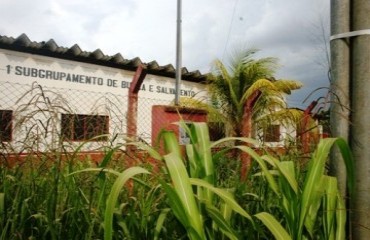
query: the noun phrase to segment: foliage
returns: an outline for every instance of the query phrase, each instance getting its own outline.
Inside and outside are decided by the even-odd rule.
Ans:
[[[153,149],[148,149],[153,157],[161,161],[165,161],[166,170],[170,175],[170,184],[161,180],[161,184],[168,198],[168,203],[176,217],[186,230],[189,239],[214,239],[218,236],[233,239],[239,239],[230,224],[230,215],[233,212],[237,213],[253,222],[251,216],[244,210],[240,206],[235,200],[232,193],[224,189],[216,187],[215,173],[208,130],[208,126],[204,123],[193,123],[189,125],[183,123],[179,123],[187,132],[190,138],[191,143],[185,146],[188,165],[187,168],[180,152],[180,146],[174,133],[165,131],[162,133],[166,153],[163,157]]]
[[[347,145],[340,139],[325,139],[320,142],[307,167],[302,166],[292,155],[278,159],[269,154],[261,155],[251,148],[243,144],[231,147],[219,147],[217,153],[211,150],[229,141],[252,144],[257,142],[247,138],[227,138],[210,143],[207,125],[203,123],[185,124],[179,123],[187,131],[191,141],[187,146],[180,146],[174,134],[170,132],[163,132],[164,153],[162,154],[144,143],[131,143],[149,152],[152,158],[162,167],[160,171],[148,171],[144,165],[129,168],[112,161],[120,146],[107,149],[105,156],[98,165],[87,161],[76,161],[79,148],[65,160],[61,154],[46,154],[37,159],[32,154],[24,163],[11,168],[0,166],[0,239],[210,239],[313,239],[345,239],[344,225],[346,220],[346,212],[342,197],[338,193],[336,179],[325,174],[325,163],[332,145],[336,143],[340,147],[348,170],[349,190],[353,191],[353,162]],[[239,167],[232,154],[234,150],[246,152],[256,160],[247,182],[240,182],[236,173]]]
[[[257,51],[256,49],[248,49],[235,54],[228,66],[219,60],[215,60],[215,68],[214,72],[209,78],[209,93],[211,94],[212,102],[222,115],[220,120],[227,119],[228,136],[236,136],[241,133],[244,119],[243,118],[246,103],[258,90],[261,94],[257,101],[253,106],[252,118],[256,119],[267,113],[272,113],[278,109],[285,108],[284,94],[290,94],[291,90],[300,89],[301,85],[298,81],[284,80],[275,80],[273,76],[277,67],[277,59],[273,58],[265,58],[255,59],[253,58]]]
[[[270,188],[279,200],[279,207],[283,217],[283,221],[279,222],[280,217],[276,218],[271,214],[267,212],[262,212],[254,215],[264,223],[277,239],[345,239],[345,224],[346,214],[343,197],[338,193],[337,178],[325,175],[325,163],[332,145],[335,143],[339,146],[345,161],[347,168],[349,180],[348,187],[350,192],[353,192],[354,185],[353,178],[354,169],[353,162],[349,149],[343,139],[328,138],[321,141],[312,157],[303,182],[300,181],[293,161],[280,161],[268,155],[260,157],[251,150],[244,147],[238,147],[251,154],[256,160],[260,166],[262,171],[259,175],[266,178]],[[272,166],[273,170],[266,169],[266,163]],[[277,175],[276,179],[272,175]]]

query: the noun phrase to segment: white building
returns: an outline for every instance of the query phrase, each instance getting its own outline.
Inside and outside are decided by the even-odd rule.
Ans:
[[[143,64],[139,58],[125,59],[119,54],[108,56],[98,49],[93,52],[83,51],[77,44],[69,48],[60,47],[52,39],[46,42],[32,42],[24,33],[19,38],[0,36],[0,134],[2,145],[2,152],[7,151],[23,152],[34,151],[42,151],[59,148],[63,145],[66,150],[95,136],[103,134],[107,135],[88,142],[82,149],[86,150],[97,149],[102,143],[113,139],[117,142],[122,141],[122,137],[126,135],[127,131],[126,121],[127,115],[129,88],[138,66],[144,67],[146,75],[138,93],[138,118],[137,134],[141,139],[150,143],[151,125],[151,105],[164,105],[172,103],[175,95],[175,68],[171,65],[160,66],[155,61]],[[201,98],[206,96],[204,81],[206,77],[197,71],[189,72],[183,67],[180,96]]]
[[[138,93],[137,136],[144,141],[151,143],[151,127],[152,117],[151,110],[153,105],[167,105],[173,103],[175,91],[175,68],[171,65],[160,66],[157,62],[144,63],[138,58],[128,60],[123,58],[119,53],[113,56],[108,56],[98,49],[93,52],[85,52],[77,45],[67,48],[58,46],[56,42],[52,39],[46,42],[33,42],[24,33],[17,38],[0,36],[0,125],[1,153],[16,152],[42,152],[46,150],[61,149],[71,151],[84,142],[83,151],[91,151],[110,143],[122,142],[127,133],[128,102],[130,85],[140,67],[144,67],[146,75]],[[207,99],[205,84],[206,76],[197,71],[189,72],[184,67],[182,71],[181,96]],[[288,137],[295,137],[295,127],[288,127],[281,125],[274,125],[274,135],[264,136],[264,142],[268,141],[271,147],[283,147]],[[258,130],[257,134],[260,138],[264,133]],[[92,140],[95,136],[102,136]]]

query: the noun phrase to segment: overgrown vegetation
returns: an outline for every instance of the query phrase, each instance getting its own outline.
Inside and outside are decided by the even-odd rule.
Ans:
[[[66,156],[57,152],[38,155],[31,155],[21,164],[10,168],[2,165],[0,169],[0,239],[176,239],[272,239],[345,239],[346,212],[343,201],[337,190],[336,179],[325,174],[325,164],[332,144],[337,143],[342,152],[347,165],[349,180],[353,179],[353,162],[347,145],[340,139],[325,139],[321,141],[308,164],[302,165],[293,156],[276,158],[268,154],[261,155],[245,145],[219,148],[218,152],[211,151],[226,141],[256,143],[252,140],[245,138],[226,138],[216,142],[210,142],[207,125],[203,123],[189,124],[183,124],[191,140],[190,145],[180,146],[173,132],[163,132],[162,139],[164,153],[161,154],[151,147],[142,143],[134,143],[139,149],[147,151],[152,162],[160,168],[154,171],[145,161],[138,162],[132,167],[124,166],[125,158],[115,161],[122,146],[105,147],[105,157],[97,164],[88,160],[81,161],[77,156],[81,148],[76,148],[75,152]],[[242,151],[250,155],[255,161],[247,181],[239,182],[239,165],[233,157],[232,151]],[[354,184],[350,180],[349,190]]]

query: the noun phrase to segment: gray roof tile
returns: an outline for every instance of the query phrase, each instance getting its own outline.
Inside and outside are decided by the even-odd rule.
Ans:
[[[143,63],[139,57],[131,59],[126,59],[119,53],[112,56],[105,55],[99,48],[92,52],[83,51],[76,43],[71,48],[61,47],[52,39],[46,42],[32,42],[25,33],[15,38],[0,35],[0,48],[21,52],[23,52],[52,57],[57,58],[83,62],[112,67],[131,71],[135,71],[138,66],[142,65],[147,71],[150,74],[175,78],[175,69],[173,65],[169,64],[161,66],[155,61],[152,61],[148,63]],[[206,81],[207,75],[202,74],[197,70],[190,73],[184,66],[181,70],[182,74],[182,79],[187,81],[204,83]]]
[[[67,53],[65,54],[72,54],[74,56],[80,56],[82,53],[82,51],[80,47],[78,46],[80,45],[75,44],[65,52]]]
[[[31,42],[27,35],[23,33],[24,34],[22,34],[17,38],[15,40],[13,43],[13,44],[27,47],[31,45]]]
[[[43,44],[42,49],[48,50],[52,52],[57,50],[58,46],[54,40],[52,39],[50,39],[50,40]]]

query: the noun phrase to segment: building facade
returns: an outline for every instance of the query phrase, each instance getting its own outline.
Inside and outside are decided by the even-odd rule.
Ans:
[[[175,69],[171,64],[162,66],[155,61],[144,63],[138,58],[126,59],[119,53],[113,56],[106,55],[99,49],[92,52],[83,51],[77,44],[69,48],[61,47],[52,39],[46,42],[33,42],[23,34],[16,38],[0,36],[0,124],[1,154],[16,153],[42,152],[56,150],[71,152],[82,144],[81,151],[87,152],[94,151],[100,151],[104,146],[124,143],[126,138],[134,136],[141,141],[153,144],[153,131],[157,133],[161,122],[168,123],[168,119],[161,120],[160,117],[173,116],[173,113],[161,114],[153,106],[163,106],[172,105],[175,97]],[[284,124],[277,122],[267,128],[261,129],[255,129],[254,137],[261,141],[264,145],[275,148],[285,147],[287,143],[297,139],[297,127],[293,124]],[[207,102],[206,76],[197,71],[189,72],[183,67],[180,96],[198,99]],[[192,112],[185,113],[190,116]]]
[[[60,47],[53,39],[46,42],[33,42],[24,33],[17,38],[0,36],[0,134],[2,145],[2,152],[15,152],[44,151],[62,148],[70,152],[84,142],[83,151],[93,151],[109,143],[123,142],[128,132],[129,98],[131,84],[139,68],[146,72],[143,76],[143,82],[138,86],[137,117],[136,134],[140,140],[151,143],[152,106],[173,104],[175,89],[175,70],[172,65],[160,66],[157,62],[143,63],[139,58],[125,59],[119,54],[108,56],[98,49],[93,52],[84,52],[77,44],[69,48]],[[206,77],[198,71],[189,72],[183,67],[180,97],[206,98],[205,86],[204,82]]]

